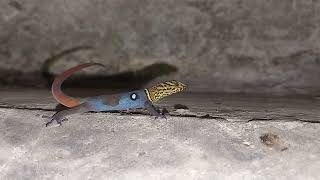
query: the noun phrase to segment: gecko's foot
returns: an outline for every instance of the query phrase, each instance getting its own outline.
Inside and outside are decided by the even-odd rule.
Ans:
[[[166,115],[161,113],[157,115],[156,114],[155,119],[161,118],[162,119],[167,119],[167,117],[165,116]]]
[[[52,117],[50,121],[46,123],[46,127],[50,126],[55,120],[59,126],[62,126],[62,122],[65,121],[69,120],[66,118],[62,118],[56,117],[55,115],[53,116]]]
[[[120,113],[120,115],[132,115],[133,113],[127,110],[123,110],[125,111],[119,111]]]

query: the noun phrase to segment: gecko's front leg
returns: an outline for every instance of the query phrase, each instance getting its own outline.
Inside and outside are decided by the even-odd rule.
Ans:
[[[90,105],[86,104],[87,103],[83,103],[79,105],[69,109],[60,111],[56,113],[52,116],[50,121],[46,123],[46,127],[47,127],[55,121],[61,126],[62,124],[62,122],[67,120],[66,116],[73,114],[80,113],[88,112],[89,111],[93,111],[93,110]]]
[[[158,118],[165,118],[166,120],[166,116],[164,114],[160,113],[156,110],[154,106],[150,101],[146,101],[144,105],[145,105],[145,107],[151,115],[155,116],[156,120]]]

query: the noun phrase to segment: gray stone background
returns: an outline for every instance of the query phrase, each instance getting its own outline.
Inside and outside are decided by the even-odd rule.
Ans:
[[[320,37],[319,33],[320,23],[320,2],[316,0],[270,0],[266,1],[246,0],[178,0],[174,1],[142,0],[59,0],[52,1],[36,0],[21,1],[14,0],[0,0],[0,81],[2,85],[11,86],[45,86],[46,81],[42,73],[43,66],[47,60],[62,52],[72,49],[79,49],[71,53],[67,53],[49,68],[51,73],[55,74],[61,72],[67,68],[80,63],[89,61],[100,62],[107,65],[107,69],[93,69],[95,74],[113,74],[122,72],[139,70],[149,65],[161,62],[176,67],[178,71],[153,79],[153,81],[175,78],[189,84],[189,91],[270,93],[291,94],[320,94],[320,62],[319,55]]]
[[[319,82],[320,74],[320,2],[315,0],[232,0],[41,0],[0,0],[0,179],[149,179],[249,179],[318,180],[320,176],[320,86]],[[59,127],[45,127],[51,116],[61,108],[48,89],[55,75],[71,67],[84,62],[99,62],[106,65],[106,69],[90,67],[63,84],[65,92],[70,95],[87,97],[94,94],[106,94],[106,88],[113,90],[141,87],[161,80],[176,79],[186,83],[189,92],[179,93],[156,104],[157,109],[167,112],[167,119],[153,119],[144,109],[126,112],[107,112],[76,114],[71,116]],[[272,96],[268,94],[277,94],[289,96]],[[81,87],[95,89],[75,89]]]

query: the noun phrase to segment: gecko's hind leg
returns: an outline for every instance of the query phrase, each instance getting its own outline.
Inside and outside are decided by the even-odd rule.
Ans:
[[[47,127],[55,121],[61,126],[63,121],[67,121],[68,119],[65,117],[72,114],[88,112],[88,111],[92,111],[92,109],[88,104],[84,103],[69,109],[60,111],[56,113],[52,116],[50,121],[46,123],[46,127]]]
[[[46,123],[46,127],[47,127],[52,123],[55,121],[61,126],[63,121],[67,121],[68,120],[65,116],[64,114],[66,113],[64,111],[68,111],[69,110],[64,110],[62,111],[60,111],[56,113],[52,116],[50,121]]]

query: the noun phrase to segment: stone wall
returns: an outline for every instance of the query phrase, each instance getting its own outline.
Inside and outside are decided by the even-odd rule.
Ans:
[[[162,0],[57,0],[53,1],[33,0],[26,1],[10,0],[1,0],[0,5],[0,78],[2,84],[11,85],[46,85],[41,72],[46,61],[58,54],[67,51],[64,55],[49,68],[51,73],[58,73],[67,68],[82,62],[95,61],[107,65],[107,70],[97,69],[95,73],[110,74],[139,70],[147,66],[161,62],[177,69],[174,73],[159,77],[152,81],[175,78],[187,83],[191,91],[232,92],[316,94],[320,92],[320,49],[320,36],[319,32],[320,24],[320,2],[313,0],[281,0],[258,1],[254,0]],[[77,49],[71,53],[70,49]]]

